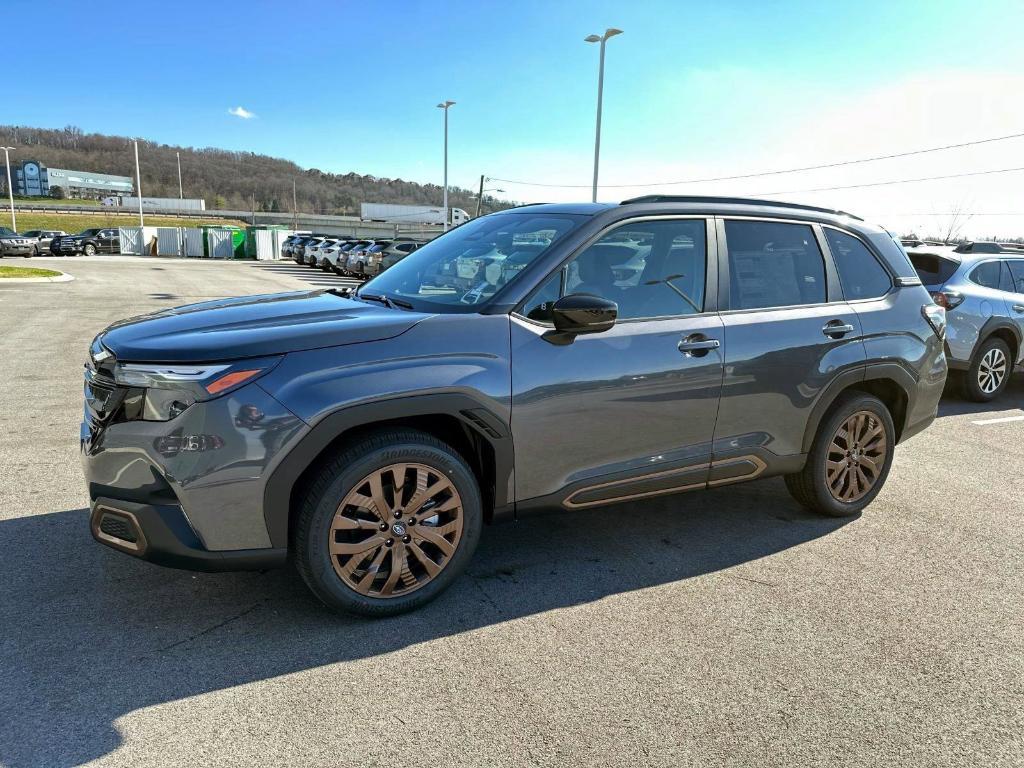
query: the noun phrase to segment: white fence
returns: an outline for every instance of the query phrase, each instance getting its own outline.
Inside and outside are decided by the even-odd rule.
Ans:
[[[211,229],[168,227],[123,227],[119,229],[120,239],[120,252],[127,255],[229,259],[235,258],[234,237],[237,230],[218,228]],[[294,233],[289,230],[254,230],[252,234],[256,248],[256,259],[261,260],[280,260],[283,241]]]
[[[204,256],[204,243],[203,230],[196,228],[183,228],[184,253],[185,257],[200,258]]]

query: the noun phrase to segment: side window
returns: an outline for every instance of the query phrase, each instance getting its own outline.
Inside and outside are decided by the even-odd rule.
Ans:
[[[837,268],[845,297],[850,300],[877,298],[886,294],[892,286],[889,274],[862,242],[856,238],[840,231],[825,227],[824,233]]]
[[[528,318],[543,322],[551,322],[551,306],[562,294],[589,293],[613,300],[619,305],[619,319],[655,318],[694,314],[703,311],[706,269],[706,224],[703,218],[636,222],[616,228],[584,251],[558,273],[548,278],[526,303],[524,313]],[[564,287],[560,290],[564,273]]]
[[[562,276],[564,268],[551,275],[529,299],[523,309],[523,314],[528,318],[534,321],[548,323],[552,323],[552,307],[561,295]]]
[[[793,306],[822,303],[826,301],[826,282],[823,258],[810,225],[759,221],[728,220],[725,224],[730,275],[730,309],[752,309]]]
[[[970,274],[969,279],[976,284],[982,287],[993,289],[999,289],[1001,276],[1001,262],[997,261],[991,261],[978,265]]]
[[[1012,286],[1010,290],[1015,293],[1024,294],[1024,260],[1011,260],[1006,263],[1012,279]]]

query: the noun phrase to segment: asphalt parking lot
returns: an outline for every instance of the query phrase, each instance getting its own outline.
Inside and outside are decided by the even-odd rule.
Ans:
[[[980,406],[949,397],[934,427],[899,448],[889,482],[874,504],[857,520],[823,520],[801,511],[778,479],[611,508],[544,517],[487,529],[470,572],[436,602],[413,614],[377,622],[338,617],[323,610],[292,572],[205,575],[162,569],[116,553],[91,541],[77,451],[82,361],[90,338],[113,319],[214,297],[349,283],[289,263],[193,262],[123,257],[25,260],[71,272],[73,283],[0,286],[0,349],[7,373],[0,404],[0,764],[7,766],[119,765],[684,766],[1010,766],[1024,761],[1024,421],[1007,421],[1024,413],[1024,374],[997,405]]]

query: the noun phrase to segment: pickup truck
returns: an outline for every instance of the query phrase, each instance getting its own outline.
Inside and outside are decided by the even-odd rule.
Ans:
[[[96,228],[86,230],[78,234],[53,238],[50,245],[50,250],[53,255],[57,256],[79,254],[90,256],[100,253],[116,253],[120,251],[119,228]]]
[[[57,237],[67,236],[67,232],[56,230],[31,230],[23,233],[23,237],[32,239],[34,241],[33,246],[32,255],[38,256],[42,253],[46,253],[50,251],[50,247],[53,239]]]

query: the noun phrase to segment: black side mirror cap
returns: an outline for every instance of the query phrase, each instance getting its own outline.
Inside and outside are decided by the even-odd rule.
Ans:
[[[554,331],[546,333],[543,338],[555,344],[569,344],[577,335],[606,332],[616,324],[618,309],[616,302],[591,294],[569,294],[557,300],[552,308]]]

